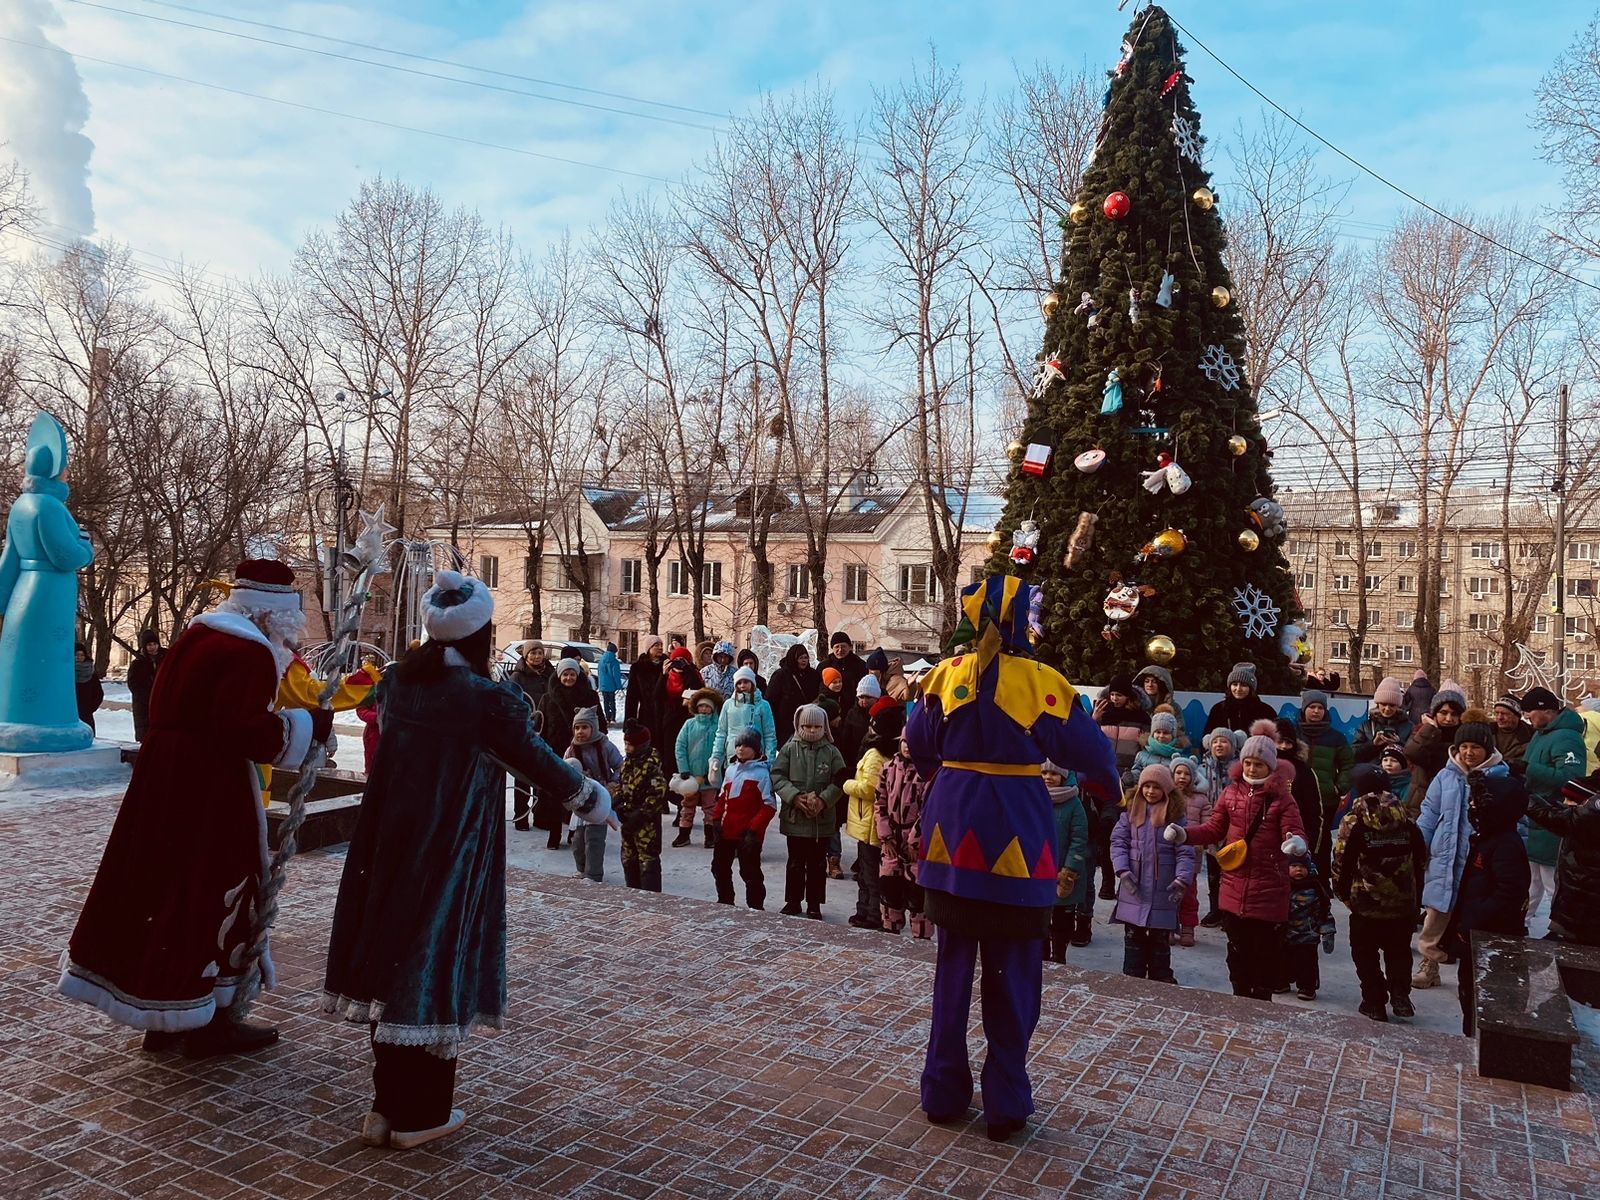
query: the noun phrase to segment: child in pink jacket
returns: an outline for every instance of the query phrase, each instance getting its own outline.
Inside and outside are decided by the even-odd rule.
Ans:
[[[931,939],[932,927],[923,913],[922,891],[917,882],[922,807],[934,777],[920,778],[909,757],[907,745],[902,736],[897,754],[883,766],[874,803],[874,813],[880,844],[880,905],[883,930],[898,935],[908,920],[914,938]]]

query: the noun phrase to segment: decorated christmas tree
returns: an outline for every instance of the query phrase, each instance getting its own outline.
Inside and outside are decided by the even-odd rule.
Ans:
[[[1282,545],[1285,533],[1251,387],[1242,370],[1245,335],[1226,266],[1225,199],[1212,193],[1182,50],[1164,10],[1152,6],[1136,15],[1110,77],[1099,139],[1069,221],[1060,284],[1042,300],[1046,331],[1021,440],[1010,448],[1014,463],[993,565],[1045,586],[1041,655],[1074,680],[1095,684],[1150,663],[1169,665],[1179,689],[1221,690],[1232,663],[1254,661],[1263,692],[1294,687],[1290,666],[1298,604]]]

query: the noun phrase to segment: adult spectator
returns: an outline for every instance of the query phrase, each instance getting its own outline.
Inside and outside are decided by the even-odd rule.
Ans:
[[[598,696],[582,670],[581,662],[576,659],[563,659],[555,667],[555,679],[551,681],[539,705],[540,731],[546,743],[558,757],[564,757],[571,744],[574,718],[581,709],[593,709],[599,714]],[[567,821],[568,810],[562,807],[559,797],[536,793],[533,824],[549,833],[547,848],[556,849],[561,847],[561,831]],[[603,737],[608,727],[605,717],[598,714],[599,734]]]
[[[757,676],[757,689],[767,698],[772,710],[778,746],[785,745],[793,734],[794,715],[801,705],[815,702],[822,688],[820,672],[812,667],[809,652],[805,646],[797,643],[785,653],[768,686],[763,689]],[[863,662],[861,674],[865,675],[865,666]]]
[[[524,645],[522,658],[510,674],[510,680],[519,687],[533,710],[537,712],[555,676],[555,670],[549,662],[545,646],[539,640],[531,640]],[[513,777],[513,813],[514,827],[521,831],[529,830],[529,817],[535,802],[530,798],[530,786],[520,777]]]
[[[718,692],[724,701],[732,697],[734,688],[733,675],[736,670],[734,646],[731,641],[723,640],[717,642],[710,657],[710,663],[701,670],[706,687]]]
[[[735,669],[748,666],[756,674],[758,690],[766,694],[768,690],[768,681],[760,672],[760,665],[759,658],[751,648],[747,647],[739,651],[735,661]]]
[[[1424,670],[1419,668],[1414,674],[1413,680],[1405,692],[1404,707],[1407,716],[1414,726],[1420,724],[1425,716],[1433,711],[1437,691]],[[1445,681],[1440,688],[1453,686]]]
[[[658,747],[662,744],[658,735],[659,714],[657,708],[658,688],[663,674],[666,649],[660,634],[652,634],[645,641],[643,652],[630,669],[625,701],[625,720],[638,720],[650,728],[653,740]]]
[[[104,700],[103,687],[87,647],[84,643],[78,642],[75,651],[75,685],[78,715],[81,721],[89,726],[91,732],[95,730],[95,713]]]
[[[1546,807],[1560,803],[1562,788],[1587,774],[1584,723],[1577,712],[1563,705],[1554,693],[1543,687],[1534,687],[1522,697],[1523,712],[1534,731],[1526,747],[1520,771],[1531,800],[1537,799]],[[1532,876],[1528,898],[1528,913],[1533,915],[1546,895],[1554,895],[1561,836],[1542,823],[1530,826],[1525,843]]]
[[[1558,803],[1530,797],[1529,820],[1561,839],[1556,888],[1552,902],[1548,937],[1600,947],[1600,771],[1564,786]]]
[[[1248,732],[1256,721],[1264,719],[1274,722],[1278,714],[1258,696],[1258,673],[1253,663],[1243,662],[1234,665],[1227,678],[1225,698],[1211,708],[1205,726],[1208,731],[1223,727],[1242,732]]]
[[[617,719],[616,706],[616,695],[623,687],[621,666],[615,643],[607,641],[606,647],[599,660],[597,672],[597,687],[602,699],[604,713],[609,723],[615,723]]]
[[[1356,763],[1377,762],[1386,747],[1403,748],[1413,732],[1413,724],[1403,711],[1404,693],[1398,679],[1384,678],[1376,687],[1368,717],[1358,727],[1351,746]]]
[[[659,729],[652,729],[652,737],[661,758],[663,771],[669,776],[677,772],[675,749],[678,734],[691,714],[686,703],[692,694],[706,685],[688,650],[679,647],[667,658],[656,699]]]
[[[1413,818],[1434,777],[1444,766],[1457,729],[1468,706],[1460,686],[1447,679],[1433,695],[1430,708],[1416,723],[1403,749],[1413,769],[1413,782],[1408,795],[1407,811]]]
[[[827,664],[839,670],[844,680],[843,688],[845,696],[853,696],[860,681],[868,672],[867,664],[854,650],[852,639],[844,631],[836,631],[830,639],[830,656]],[[811,696],[806,697],[807,702],[816,695],[814,689]]]
[[[1533,734],[1533,729],[1523,718],[1521,703],[1515,695],[1508,692],[1500,697],[1494,704],[1492,713],[1495,730],[1495,747],[1509,766],[1523,760],[1526,747]]]
[[[140,638],[139,649],[128,669],[127,682],[130,691],[134,736],[135,742],[142,742],[148,727],[150,699],[158,669],[164,655],[159,634],[153,630],[145,630]]]

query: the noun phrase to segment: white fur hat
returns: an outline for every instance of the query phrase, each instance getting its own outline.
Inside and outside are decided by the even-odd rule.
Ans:
[[[480,580],[453,570],[443,570],[436,574],[433,587],[423,597],[423,625],[430,639],[445,642],[456,642],[476,632],[492,620],[495,600],[486,585]]]

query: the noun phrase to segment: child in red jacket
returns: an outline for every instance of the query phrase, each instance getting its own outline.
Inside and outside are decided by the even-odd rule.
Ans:
[[[765,829],[777,811],[777,798],[771,786],[770,765],[763,756],[762,734],[758,728],[746,727],[734,738],[734,757],[725,772],[717,803],[720,824],[712,859],[712,872],[716,886],[718,903],[732,905],[735,901],[731,866],[736,856],[745,886],[747,907],[763,911],[766,891],[761,865],[761,848]]]

